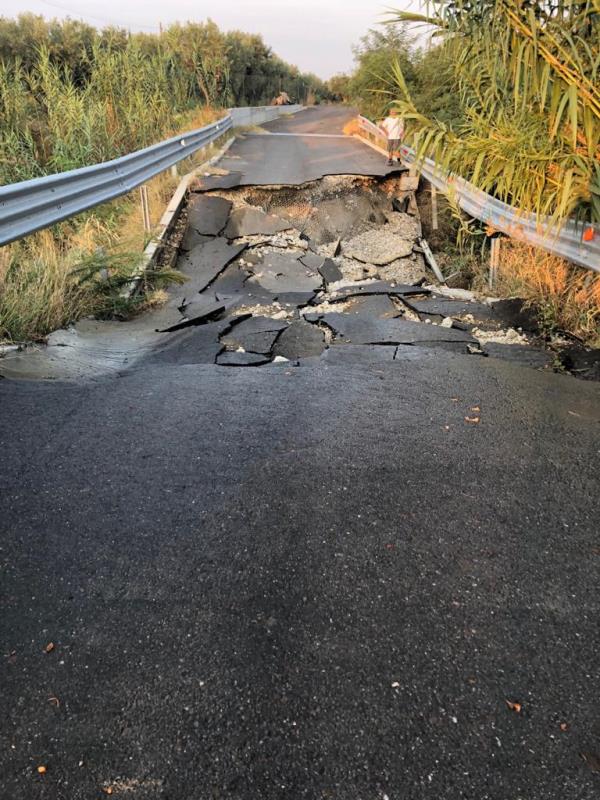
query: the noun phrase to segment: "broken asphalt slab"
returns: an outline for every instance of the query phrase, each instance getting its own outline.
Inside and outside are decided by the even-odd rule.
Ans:
[[[239,262],[235,261],[227,266],[210,285],[210,291],[215,293],[217,299],[230,299],[237,298],[240,303],[244,303],[251,306],[259,304],[272,304],[276,299],[276,295],[263,288],[259,283],[250,280],[251,274],[239,265]]]
[[[321,355],[326,346],[324,332],[316,326],[301,320],[296,320],[284,329],[277,339],[273,348],[273,355],[293,360]]]
[[[298,258],[301,263],[309,269],[313,271],[321,271],[326,259],[322,256],[317,253],[308,251]]]
[[[267,331],[279,331],[288,326],[284,320],[275,319],[271,317],[259,315],[254,315],[238,319],[231,320],[232,328],[232,334],[238,335],[259,333]]]
[[[202,235],[216,236],[222,232],[227,223],[232,206],[230,201],[217,196],[207,196],[191,193],[188,204],[188,227]]]
[[[239,260],[227,265],[225,269],[215,278],[211,285],[211,291],[215,293],[218,298],[244,292],[245,283],[251,275],[239,264]]]
[[[254,276],[250,281],[259,283],[263,288],[274,294],[287,293],[308,293],[313,292],[322,287],[322,278],[304,265],[298,260],[298,256],[284,253],[265,253],[262,263],[253,268]]]
[[[271,352],[273,346],[281,331],[287,327],[287,322],[264,316],[254,316],[243,319],[239,322],[232,322],[232,328],[221,337],[221,343],[230,348],[242,348],[247,352],[267,354]]]
[[[365,318],[391,318],[403,316],[404,311],[398,308],[394,304],[389,295],[385,294],[377,294],[358,297],[353,297],[348,301],[343,313],[353,315],[361,316]]]
[[[295,292],[279,292],[276,296],[276,300],[281,303],[287,305],[302,307],[313,303],[316,296],[316,291],[297,291]]]
[[[228,334],[221,338],[221,342],[236,349],[240,348],[249,353],[269,355],[275,342],[279,335],[279,330],[267,331],[235,335]]]
[[[196,246],[211,240],[213,236],[203,235],[199,234],[195,229],[189,226],[186,229],[184,236],[179,247],[180,251],[188,252]]]
[[[357,282],[339,286],[334,284],[330,297],[328,298],[330,302],[346,299],[356,296],[361,296],[381,294],[385,294],[395,296],[428,295],[430,293],[428,289],[416,285],[396,284],[392,282],[378,281],[372,281],[361,283]]]
[[[201,292],[246,248],[246,244],[230,245],[224,238],[219,237],[195,246],[190,252],[178,259],[177,268],[186,275],[190,277],[190,281],[186,284],[188,293]]]
[[[474,322],[493,328],[508,327],[532,332],[536,332],[540,326],[536,310],[527,306],[524,300],[517,298],[512,298],[482,303],[475,300],[466,300],[448,298],[434,294],[426,298],[411,298],[406,300],[406,304],[422,317],[440,316],[460,319],[468,315],[472,315]]]
[[[323,263],[317,269],[323,278],[327,286],[338,281],[343,280],[343,274],[336,263],[332,259],[328,258],[321,262]]]
[[[287,230],[291,227],[291,223],[284,220],[274,215],[266,213],[260,209],[253,207],[243,207],[234,210],[230,215],[224,231],[224,236],[229,239],[235,239],[243,236],[258,235],[262,234],[267,235],[273,235],[282,231]]]
[[[197,179],[190,188],[192,193],[199,193],[217,190],[224,190],[238,187],[242,178],[242,173],[233,171],[223,175],[214,175],[202,176]]]
[[[387,319],[369,319],[353,315],[341,313],[326,313],[321,315],[317,314],[305,315],[310,322],[317,320],[327,325],[334,333],[336,342],[359,344],[407,344],[431,342],[447,342],[478,343],[471,335],[463,331],[429,324],[409,321],[401,318]]]
[[[407,298],[405,302],[414,312],[427,317],[435,316],[445,318],[461,318],[469,314],[473,316],[475,321],[486,323],[494,320],[494,314],[490,306],[479,302],[457,300],[433,295],[429,297]]]
[[[223,318],[215,321],[209,321],[205,324],[194,326],[188,326],[164,338],[164,342],[158,345],[148,357],[147,364],[189,365],[200,364],[210,364],[214,365],[217,355],[222,351],[223,347],[219,340],[220,335],[230,327],[230,320]]]

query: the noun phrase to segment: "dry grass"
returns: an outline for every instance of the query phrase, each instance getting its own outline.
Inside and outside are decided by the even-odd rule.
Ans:
[[[574,266],[563,260],[538,249],[512,239],[505,239],[502,243],[498,273],[498,283],[494,293],[508,296],[515,295],[527,298],[540,308],[545,326],[548,330],[560,329],[577,335],[593,346],[600,346],[600,275]]]
[[[143,229],[139,193],[135,191],[126,197],[104,207],[101,218],[92,212],[83,219],[61,224],[58,228],[41,231],[3,248],[0,266],[0,340],[16,341],[39,340],[52,331],[84,316],[102,311],[106,304],[107,279],[117,280],[132,273],[142,254],[149,235]],[[174,178],[162,175],[147,184],[152,223],[157,224],[172,189]]]
[[[143,227],[139,189],[128,195],[54,227],[29,236],[0,250],[0,341],[17,341],[40,340],[50,332],[87,315],[106,312],[111,306],[107,294],[134,270],[150,237]],[[151,223],[156,226],[179,180],[167,170],[147,183]],[[220,116],[224,112],[203,108],[188,118],[184,131],[202,127]],[[216,148],[210,147],[198,152],[179,165],[180,174],[189,171],[207,159]]]
[[[81,285],[73,272],[79,261],[90,252],[82,243],[66,252],[58,243],[50,231],[42,231],[22,242],[4,248],[2,268],[0,272],[0,338],[14,341],[35,340],[70,320],[92,312],[93,300],[88,288]],[[78,239],[84,239],[81,232]]]

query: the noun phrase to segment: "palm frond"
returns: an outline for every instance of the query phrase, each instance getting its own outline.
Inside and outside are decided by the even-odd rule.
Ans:
[[[396,104],[408,121],[407,136],[421,158],[428,156],[506,201],[539,214],[549,214],[556,222],[572,214],[600,222],[600,200],[591,188],[596,186],[600,156],[600,16],[597,12],[600,0],[561,3],[560,13],[549,3],[519,0],[434,0],[428,4],[436,13],[416,16],[441,30],[443,41],[440,52],[454,67],[454,81],[464,113],[464,122],[456,132],[443,129],[435,118],[426,118],[410,99],[400,65],[395,63],[392,74],[396,89]],[[396,11],[393,19],[409,21],[411,13]]]

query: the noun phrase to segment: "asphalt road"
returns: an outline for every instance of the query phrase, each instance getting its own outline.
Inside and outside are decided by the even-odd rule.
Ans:
[[[241,173],[240,185],[269,184],[299,185],[326,175],[348,174],[382,176],[395,171],[386,165],[386,158],[355,139],[343,134],[344,126],[356,116],[356,109],[343,107],[326,106],[309,108],[297,115],[283,118],[262,126],[267,133],[246,133],[220,164],[226,169]]]
[[[595,800],[600,792],[599,519],[600,386],[497,361],[406,346],[392,363],[363,362],[350,345],[333,358],[255,368],[227,368],[197,363],[201,328],[180,333],[160,359],[146,354],[129,369],[72,382],[0,380],[2,651],[0,759],[2,798],[73,800],[105,797],[186,799],[479,800]]]

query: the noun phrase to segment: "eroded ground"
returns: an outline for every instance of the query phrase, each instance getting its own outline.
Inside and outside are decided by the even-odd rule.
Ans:
[[[300,188],[282,187],[215,188],[215,181],[200,181],[190,198],[187,225],[177,266],[190,280],[173,291],[161,330],[170,334],[188,327],[204,327],[195,332],[195,339],[202,338],[205,361],[225,366],[258,366],[275,361],[299,361],[307,358],[393,360],[399,350],[412,346],[441,349],[466,355],[501,357],[535,368],[552,368],[556,355],[540,346],[535,316],[518,301],[476,300],[474,294],[433,284],[419,245],[421,226],[418,217],[396,210],[402,177],[395,175],[382,179],[333,175]]]

